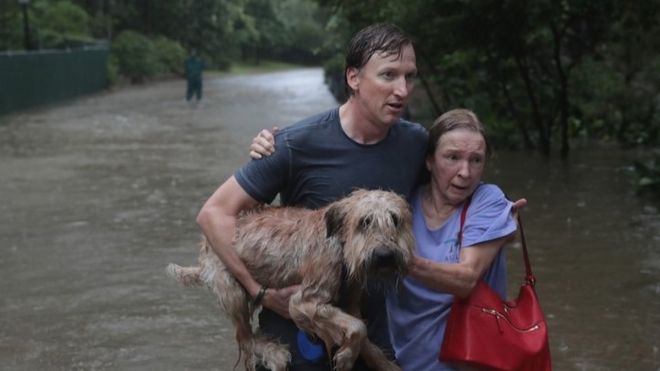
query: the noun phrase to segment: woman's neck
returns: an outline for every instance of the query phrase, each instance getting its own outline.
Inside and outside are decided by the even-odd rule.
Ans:
[[[450,204],[440,196],[439,192],[435,191],[431,183],[422,188],[422,200],[421,198],[422,208],[427,226],[431,229],[436,229],[443,225],[456,209],[456,206]]]

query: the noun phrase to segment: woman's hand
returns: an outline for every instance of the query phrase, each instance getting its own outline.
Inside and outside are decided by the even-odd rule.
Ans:
[[[261,130],[254,138],[250,146],[250,152],[249,154],[252,159],[260,159],[264,156],[268,156],[272,154],[275,150],[274,145],[274,137],[273,135],[277,133],[279,127],[273,127],[270,131],[266,129]]]
[[[514,218],[518,211],[522,209],[527,205],[527,201],[525,198],[521,198],[513,203],[512,210],[513,214],[514,212]]]
[[[520,211],[527,205],[527,201],[525,198],[521,198],[514,202],[511,209],[512,217],[516,222],[517,224],[518,220],[518,216]],[[511,242],[516,239],[515,238],[516,236],[517,235],[513,234],[508,238],[507,242]]]
[[[291,296],[300,290],[300,285],[295,285],[280,289],[270,288],[267,289],[262,300],[262,305],[267,308],[275,312],[279,315],[290,320],[289,307],[289,300]]]

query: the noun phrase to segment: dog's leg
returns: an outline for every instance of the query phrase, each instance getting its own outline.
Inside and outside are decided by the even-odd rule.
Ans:
[[[286,347],[270,339],[253,333],[251,321],[252,314],[256,308],[251,308],[250,299],[244,289],[232,275],[223,267],[218,268],[215,278],[215,292],[224,311],[230,318],[235,327],[235,336],[240,350],[246,357],[244,364],[247,370],[253,370],[255,362],[260,363],[271,370],[276,371],[285,371],[290,360],[290,353]]]
[[[286,346],[273,341],[261,335],[256,334],[253,340],[253,351],[257,363],[261,363],[266,368],[272,371],[286,371],[288,365],[291,359],[291,355]]]
[[[187,267],[182,267],[176,264],[170,263],[167,267],[167,272],[169,276],[175,279],[180,283],[185,286],[203,286],[204,282],[200,279],[201,267],[197,266]]]
[[[381,349],[370,341],[367,336],[362,346],[360,353],[362,359],[370,369],[382,371],[401,371],[400,367],[393,362],[389,360]],[[362,292],[359,284],[351,283],[348,289],[348,301],[347,312],[351,315],[359,319],[362,318],[360,307],[361,297]]]
[[[345,313],[338,308],[331,305],[314,301],[304,301],[301,292],[293,295],[290,300],[290,313],[297,326],[320,337],[326,345],[326,349],[331,349],[335,343],[340,346],[333,359],[336,371],[346,371],[351,370],[366,338],[367,334],[366,327],[362,321]]]
[[[399,371],[402,369],[393,362],[389,360],[381,349],[366,338],[361,350],[360,355],[362,359],[367,365],[371,369],[382,371]]]
[[[245,367],[248,371],[253,369],[253,334],[250,321],[250,316],[249,299],[245,291],[238,282],[227,270],[224,266],[218,264],[214,273],[212,287],[218,299],[220,305],[222,309],[232,322],[235,330],[235,336],[239,349],[239,362],[242,355],[245,355]]]

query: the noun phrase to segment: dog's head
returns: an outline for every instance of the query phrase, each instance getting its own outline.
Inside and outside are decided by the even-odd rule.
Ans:
[[[414,240],[412,232],[412,218],[410,208],[405,199],[392,192],[376,190],[357,190],[347,197],[332,204],[326,209],[325,217],[327,230],[327,237],[331,243],[338,243],[343,251],[343,260],[350,280],[357,280],[365,283],[367,279],[390,279],[406,273],[414,253]]]

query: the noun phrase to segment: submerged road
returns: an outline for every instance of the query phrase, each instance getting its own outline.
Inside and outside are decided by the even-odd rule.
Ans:
[[[206,80],[204,101],[196,108],[183,101],[185,82],[181,80],[156,83],[99,94],[49,108],[0,117],[0,321],[0,370],[229,370],[236,361],[237,352],[231,327],[219,314],[213,295],[205,289],[184,289],[164,275],[167,263],[195,264],[200,234],[194,218],[205,199],[245,160],[250,140],[260,129],[289,123],[336,104],[324,85],[320,68]]]
[[[160,82],[102,93],[47,108],[0,117],[0,370],[231,370],[238,359],[231,326],[222,316],[209,290],[181,288],[164,274],[167,263],[195,264],[200,234],[194,218],[205,199],[239,166],[248,160],[247,147],[259,129],[285,125],[336,105],[325,86],[321,69],[313,69],[206,79],[204,101],[196,108],[184,102],[184,80]],[[636,153],[611,146],[576,148],[567,163],[526,153],[497,152],[485,178],[500,185],[512,198],[526,197],[530,202],[523,214],[540,300],[549,322],[554,370],[660,370],[660,214],[656,203],[634,195],[630,169]],[[510,296],[516,295],[522,269],[519,245],[509,248]]]

